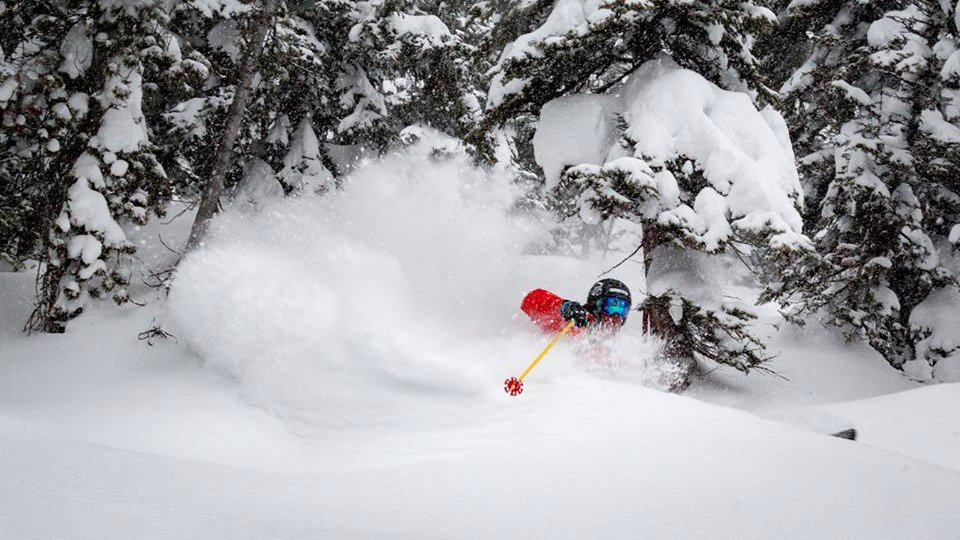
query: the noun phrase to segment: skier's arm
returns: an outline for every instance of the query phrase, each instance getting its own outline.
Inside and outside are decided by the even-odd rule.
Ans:
[[[589,315],[587,311],[579,302],[567,300],[562,303],[560,307],[560,313],[565,321],[574,321],[576,326],[583,327],[588,325],[589,321]]]

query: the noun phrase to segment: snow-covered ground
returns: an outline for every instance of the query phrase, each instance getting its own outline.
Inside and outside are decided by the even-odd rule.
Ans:
[[[640,335],[637,316],[600,356],[576,341],[563,341],[532,374],[522,397],[505,396],[501,382],[520,371],[545,342],[517,311],[523,292],[541,286],[571,297],[583,296],[598,274],[618,261],[618,254],[584,259],[529,255],[524,248],[538,239],[537,224],[506,211],[512,195],[505,182],[471,171],[459,160],[439,164],[390,158],[360,168],[344,192],[325,199],[266,201],[258,208],[233,208],[218,220],[211,242],[182,263],[169,299],[143,286],[136,293],[146,306],[94,306],[61,335],[23,336],[19,330],[30,307],[32,275],[0,272],[0,538],[38,538],[956,538],[960,519],[960,385],[921,387],[898,374],[865,347],[847,345],[815,326],[771,328],[774,376],[711,368],[681,396],[657,389],[661,371],[651,360],[655,347]],[[176,246],[190,220],[186,214],[172,224],[135,234],[147,268],[160,268],[168,256],[155,237]],[[627,262],[612,275],[636,285],[639,266]],[[138,340],[137,335],[159,323],[175,337]],[[856,427],[861,439],[851,443],[822,433]]]

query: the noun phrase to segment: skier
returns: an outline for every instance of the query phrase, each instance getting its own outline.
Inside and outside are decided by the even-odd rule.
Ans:
[[[559,332],[571,321],[575,321],[575,327],[571,329],[571,334],[585,330],[603,329],[607,331],[616,331],[623,325],[630,310],[631,304],[630,291],[624,283],[615,279],[602,279],[591,287],[585,304],[563,298],[543,289],[536,289],[527,294],[521,304],[521,309],[545,332],[552,333]]]

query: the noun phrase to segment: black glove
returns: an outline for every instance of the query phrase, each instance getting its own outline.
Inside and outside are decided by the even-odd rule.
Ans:
[[[584,307],[580,303],[573,301],[564,301],[561,305],[560,310],[561,316],[568,321],[575,321],[576,326],[583,327],[588,325],[588,313]]]

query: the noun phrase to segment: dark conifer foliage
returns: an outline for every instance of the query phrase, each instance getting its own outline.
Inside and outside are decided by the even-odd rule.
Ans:
[[[938,1],[858,3],[822,1],[797,3],[783,14],[791,27],[804,28],[814,39],[808,59],[786,80],[781,93],[790,124],[811,212],[806,226],[813,232],[819,256],[809,257],[805,264],[784,267],[779,298],[798,315],[820,314],[825,322],[840,328],[848,337],[865,339],[893,365],[922,380],[936,375],[936,363],[957,351],[947,336],[935,335],[928,322],[931,310],[958,309],[956,249],[960,238],[960,186],[957,182],[958,119],[957,92],[959,58],[954,6]]]

